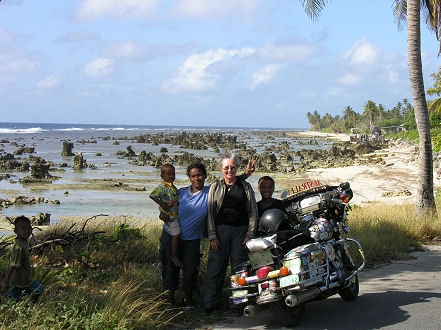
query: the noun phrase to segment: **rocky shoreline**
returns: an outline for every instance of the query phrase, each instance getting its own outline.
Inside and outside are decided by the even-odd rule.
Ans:
[[[120,141],[131,141],[142,144],[161,145],[168,144],[182,149],[205,150],[209,149],[218,154],[222,150],[234,150],[240,158],[246,160],[251,159],[256,160],[256,170],[269,173],[278,172],[284,172],[301,173],[308,169],[320,167],[327,167],[348,166],[358,162],[368,163],[377,162],[382,160],[363,157],[363,155],[368,154],[386,146],[384,145],[373,145],[368,143],[358,144],[347,142],[334,142],[329,149],[318,148],[318,139],[327,139],[320,137],[307,138],[290,134],[290,138],[298,145],[317,146],[315,149],[308,148],[297,150],[291,150],[290,145],[285,141],[281,141],[268,147],[262,152],[257,152],[256,148],[247,145],[246,141],[239,141],[235,134],[189,133],[185,132],[170,134],[161,133],[154,135],[148,134],[131,137],[119,137]],[[31,170],[30,176],[21,179],[24,184],[33,182],[50,183],[58,177],[50,175],[49,171],[57,171],[61,172],[70,167],[75,170],[80,170],[95,167],[87,163],[81,153],[74,154],[71,150],[75,147],[73,142],[63,141],[61,155],[65,157],[73,156],[73,164],[62,163],[58,164],[33,155],[35,149],[22,145],[17,147],[13,154],[0,151],[0,171],[6,173],[0,176],[0,180],[9,178],[12,172],[27,172]],[[142,151],[137,155],[130,144],[125,150],[118,150],[114,155],[126,159],[132,164],[138,166],[151,166],[157,168],[166,163],[170,163],[184,167],[195,161],[202,161],[210,171],[218,171],[218,159],[199,156],[187,151],[180,154],[170,155],[166,147],[162,147],[160,153],[156,154],[152,152]],[[277,132],[277,134],[266,135],[261,143],[265,146],[265,141],[273,140],[277,137],[286,137],[286,133]],[[91,143],[97,143],[95,138],[89,141],[81,140],[80,144]],[[18,144],[3,139],[2,143]],[[23,157],[23,153],[31,153],[28,157]],[[111,166],[108,162],[102,167]],[[98,139],[107,140],[103,137]]]
[[[278,190],[288,189],[291,179],[297,176],[320,176],[333,183],[340,181],[350,181],[358,197],[353,199],[358,203],[377,201],[411,202],[414,195],[416,180],[417,147],[401,140],[390,141],[380,145],[373,145],[369,143],[350,143],[348,135],[336,135],[311,132],[301,132],[269,131],[238,135],[232,133],[184,132],[145,134],[129,137],[113,137],[105,136],[71,141],[59,140],[59,153],[62,163],[43,159],[39,153],[39,149],[10,139],[0,140],[0,180],[6,180],[10,185],[19,184],[31,192],[37,188],[52,191],[76,191],[81,190],[119,192],[145,192],[160,181],[157,170],[163,163],[171,163],[183,169],[189,164],[196,161],[202,161],[211,175],[207,179],[207,183],[211,183],[218,178],[219,156],[205,156],[209,154],[218,155],[224,150],[234,150],[242,160],[256,159],[256,172],[251,181],[263,175],[271,175],[275,178]],[[137,178],[132,178],[134,171],[122,171],[118,177],[94,177],[94,170],[105,171],[115,165],[111,160],[99,164],[99,159],[106,157],[102,153],[88,154],[87,158],[80,152],[73,153],[73,149],[81,149],[85,144],[106,143],[113,148],[113,157],[120,162],[125,162],[140,169]],[[40,200],[57,205],[56,200],[49,200],[42,196],[33,197],[17,195],[0,201],[3,209],[25,200],[32,204]],[[438,154],[434,154],[435,184],[439,183],[441,158]],[[70,183],[62,179],[69,173],[80,174],[80,178],[69,179]],[[180,178],[174,183],[178,186],[188,185],[187,178]],[[3,148],[6,144],[15,148],[14,152],[6,152]],[[148,146],[160,146],[159,152],[148,151]],[[83,177],[81,173],[87,173],[89,177]],[[153,173],[151,168],[157,169]]]

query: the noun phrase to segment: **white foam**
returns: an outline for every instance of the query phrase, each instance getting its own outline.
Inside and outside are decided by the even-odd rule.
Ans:
[[[20,129],[16,129],[0,128],[0,134],[32,134],[44,132],[48,131],[38,127],[32,127],[34,128]]]
[[[81,131],[85,130],[83,128],[71,127],[72,128],[56,129],[54,130],[56,131]]]

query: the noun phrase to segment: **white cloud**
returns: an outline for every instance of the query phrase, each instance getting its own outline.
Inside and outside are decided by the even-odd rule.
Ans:
[[[102,56],[108,58],[120,59],[135,60],[145,60],[168,56],[175,54],[183,55],[191,49],[191,44],[180,45],[176,45],[165,43],[160,43],[152,44],[141,41],[124,40],[122,41],[118,41],[107,44],[101,51]]]
[[[311,45],[306,44],[284,45],[274,45],[270,44],[262,47],[259,50],[259,55],[265,60],[275,62],[273,61],[286,62],[303,62],[309,59],[313,56],[319,53],[318,47]]]
[[[136,43],[132,41],[128,40],[128,41],[115,42],[110,44],[104,48],[102,52],[104,56],[112,58],[135,59],[140,59],[148,55],[150,48],[147,44]]]
[[[12,38],[11,34],[7,31],[3,29],[0,28],[0,44],[7,44],[12,42]]]
[[[284,65],[276,64],[271,64],[260,70],[254,73],[252,77],[252,83],[250,89],[253,90],[260,85],[267,84],[271,82],[272,81],[283,66]]]
[[[359,76],[359,75],[347,73],[348,74],[343,74],[338,80],[341,84],[349,87],[358,85],[362,83],[363,81],[362,77]]]
[[[106,75],[112,73],[114,70],[114,61],[110,59],[104,58],[98,58],[90,62],[83,67],[83,72],[87,75],[91,77],[97,77]]]
[[[75,15],[76,19],[83,21],[86,20],[92,20],[100,18],[104,16],[110,16],[119,18],[138,17],[150,17],[155,13],[159,0],[85,0],[80,7]]]
[[[248,57],[254,54],[255,50],[251,48],[243,48],[241,49],[233,50],[219,49],[215,51],[211,50],[201,54],[196,54],[189,57],[178,70],[175,76],[167,82],[166,82],[164,86],[167,91],[173,93],[186,92],[202,92],[212,88],[215,86],[222,72],[216,72],[215,65],[222,64],[226,64],[236,58],[241,58]]]
[[[399,75],[399,73],[391,70],[391,71],[388,72],[388,80],[390,84],[396,84],[400,82]]]
[[[332,97],[341,96],[342,92],[342,90],[340,88],[334,87],[332,88],[325,93],[324,94],[323,96],[328,96]]]
[[[99,37],[95,34],[91,32],[85,31],[78,31],[80,32],[70,33],[58,38],[55,40],[56,42],[67,43],[75,43],[87,41],[94,41],[99,40]]]
[[[180,0],[173,10],[175,15],[180,16],[200,19],[203,20],[209,20],[224,17],[232,14],[243,19],[243,15],[253,11],[258,5],[260,1],[256,0],[239,0],[241,1],[233,0]]]
[[[381,48],[368,42],[364,39],[361,40],[357,41],[342,55],[343,60],[348,61],[350,65],[361,66],[371,66],[375,64],[379,58],[381,54]]]
[[[35,87],[40,90],[48,90],[57,88],[61,83],[61,81],[58,75],[55,74],[50,76],[38,82],[37,83]]]
[[[31,73],[35,72],[39,67],[39,63],[29,57],[31,56],[18,51],[13,51],[1,54],[0,52],[0,72],[5,72],[14,74]]]
[[[5,73],[9,74],[16,75],[28,74],[36,72],[40,67],[40,62],[37,60],[40,58],[40,54],[35,52],[31,52],[21,47],[17,47],[15,41],[18,37],[15,35],[13,35],[6,30],[0,28],[0,73]]]

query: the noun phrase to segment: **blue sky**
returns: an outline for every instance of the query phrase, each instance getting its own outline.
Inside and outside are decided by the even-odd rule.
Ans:
[[[0,5],[0,97],[1,121],[19,122],[87,123],[120,124],[308,128],[306,113],[316,110],[320,113],[341,114],[348,104],[360,113],[367,99],[382,104],[388,109],[404,98],[412,100],[407,67],[405,26],[399,30],[392,14],[392,1],[378,0],[362,1],[336,0],[329,2],[318,21],[309,20],[299,1],[291,0],[75,0],[1,0]],[[426,89],[434,84],[430,74],[437,71],[441,61],[437,55],[439,46],[434,34],[422,25],[423,68]]]

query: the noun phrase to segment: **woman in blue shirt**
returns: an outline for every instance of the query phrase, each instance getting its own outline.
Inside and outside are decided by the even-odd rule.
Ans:
[[[187,307],[194,307],[193,297],[198,291],[197,278],[200,262],[200,239],[203,238],[206,225],[207,207],[209,186],[205,187],[205,180],[207,175],[205,166],[200,163],[195,163],[188,166],[187,170],[187,174],[190,180],[190,186],[179,189],[179,197],[178,218],[181,231],[181,235],[179,249],[180,258],[183,264],[183,281],[182,286],[185,293],[185,302]],[[175,266],[171,260],[171,243],[172,237],[167,231],[165,225],[161,237],[160,254],[162,269],[163,288],[169,292],[168,301],[174,305],[174,292],[179,288],[179,268]],[[165,215],[161,215],[160,218],[166,220]]]

